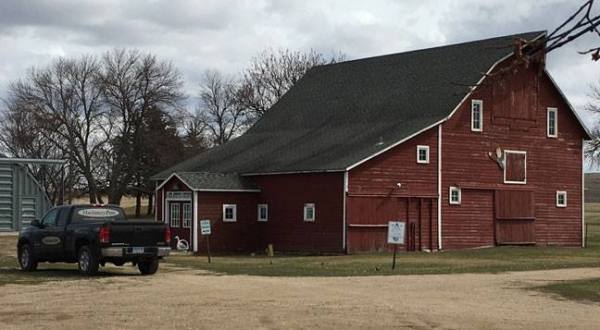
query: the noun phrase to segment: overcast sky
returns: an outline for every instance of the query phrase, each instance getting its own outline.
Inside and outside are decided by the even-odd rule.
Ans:
[[[193,1],[173,0],[157,1],[107,0],[86,1],[0,0],[0,96],[4,95],[8,83],[24,75],[29,67],[44,65],[57,56],[75,56],[88,53],[100,54],[114,47],[129,47],[151,52],[172,61],[184,75],[187,93],[193,97],[202,71],[210,68],[233,74],[239,73],[254,55],[266,48],[288,48],[294,50],[315,49],[326,54],[345,53],[349,59],[385,54],[528,31],[553,29],[578,8],[582,0],[558,1],[515,0],[411,1],[341,0],[337,1],[309,0],[294,1],[272,0],[235,1],[215,0]],[[550,54],[548,61],[549,70],[572,103],[591,125],[593,119],[582,110],[588,99],[589,86],[600,78],[600,63],[592,62],[588,56],[577,55],[577,51],[600,45],[599,40],[590,36]]]

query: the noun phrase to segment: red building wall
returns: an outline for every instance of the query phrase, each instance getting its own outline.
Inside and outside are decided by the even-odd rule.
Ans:
[[[415,225],[416,235],[415,241],[417,248],[428,249],[437,247],[437,165],[438,161],[437,148],[437,126],[397,146],[349,171],[348,180],[347,220],[348,228],[348,252],[369,251],[379,251],[391,248],[387,243],[387,222],[394,220],[407,221]],[[417,145],[425,145],[430,147],[429,164],[417,164]],[[402,185],[398,188],[397,183]]]
[[[343,194],[344,174],[340,173],[290,174],[257,176],[253,177],[254,182],[261,188],[258,203],[268,204],[269,217],[267,222],[257,222],[257,210],[255,205],[252,215],[260,232],[263,249],[269,243],[274,244],[275,250],[289,251],[323,252],[338,253],[343,252]],[[303,217],[303,208],[305,203],[314,203],[316,207],[316,218],[314,222],[304,222]]]
[[[258,249],[260,245],[260,229],[257,225],[257,207],[258,193],[250,192],[198,192],[198,220],[207,219],[211,221],[211,234],[209,240],[211,251],[218,252],[235,252],[254,251]],[[223,204],[236,204],[237,216],[235,222],[227,222],[223,221]],[[201,253],[206,253],[206,236],[201,236],[198,227],[198,251]]]
[[[538,245],[551,244],[577,246],[581,245],[582,140],[585,134],[576,118],[546,75],[540,72],[534,65],[527,69],[521,68],[517,73],[488,78],[442,127],[442,226],[443,248],[448,249],[494,245],[494,204],[495,190],[526,190],[533,194],[535,219],[532,224],[535,229],[535,240]],[[527,183],[523,185],[503,183],[503,170],[487,155],[498,147],[502,149],[527,151]],[[471,132],[471,99],[483,99],[483,132]],[[558,138],[548,138],[546,130],[547,107],[558,107]],[[449,205],[448,198],[450,185],[459,185],[462,191],[462,205]],[[566,190],[568,194],[568,205],[565,209],[556,207],[555,195],[557,190]]]

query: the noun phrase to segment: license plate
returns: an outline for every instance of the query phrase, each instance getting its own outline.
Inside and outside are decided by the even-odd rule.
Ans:
[[[145,252],[143,247],[133,247],[131,251],[131,254],[144,254],[144,252]]]

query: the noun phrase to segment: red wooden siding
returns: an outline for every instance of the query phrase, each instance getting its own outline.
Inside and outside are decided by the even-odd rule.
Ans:
[[[211,251],[218,252],[236,252],[255,251],[259,245],[259,239],[258,230],[256,222],[256,209],[258,194],[250,192],[198,192],[198,219],[201,220],[207,219],[211,221],[211,226],[210,245]],[[236,216],[236,222],[223,222],[223,204],[236,204],[237,213]],[[206,253],[206,236],[201,236],[198,227],[198,251],[201,253]]]
[[[414,245],[416,249],[430,249],[430,244],[437,248],[437,127],[415,137],[368,161],[349,171],[348,176],[348,195],[347,204],[348,252],[367,251],[379,251],[391,248],[387,243],[387,225],[388,221],[396,220],[407,221],[414,225],[415,235]],[[417,145],[425,145],[430,147],[429,164],[417,164]]]
[[[536,192],[532,195],[535,220],[528,225],[535,230],[527,229],[527,222],[505,227],[507,234],[529,239],[535,235],[535,242],[540,245],[551,244],[577,246],[581,245],[581,183],[582,167],[581,150],[584,134],[575,117],[545,74],[540,74],[538,68],[532,66],[528,69],[520,68],[516,73],[489,79],[473,93],[472,97],[466,100],[449,121],[442,124],[442,191],[443,197],[442,226],[443,248],[447,249],[488,245],[494,240],[490,224],[494,205],[493,192],[506,189],[513,190],[523,189]],[[503,184],[504,171],[488,156],[497,149],[527,151],[527,184]],[[470,108],[472,99],[483,99],[483,132],[471,132],[470,127]],[[547,138],[546,133],[546,123],[547,107],[558,107],[558,138]],[[448,205],[448,188],[452,184],[462,188],[462,204],[458,206]],[[507,178],[518,178],[521,171],[521,161],[509,155]],[[556,208],[555,203],[556,190],[567,190],[569,203],[567,208]]]
[[[263,250],[269,243],[274,244],[275,250],[290,251],[343,252],[343,180],[344,174],[340,173],[297,174],[256,176],[252,179],[260,187],[261,191],[257,203],[268,204],[268,222],[257,222],[257,206],[255,205],[251,215],[259,229]],[[305,203],[314,203],[316,207],[316,217],[314,222],[304,222],[303,217],[303,208]]]

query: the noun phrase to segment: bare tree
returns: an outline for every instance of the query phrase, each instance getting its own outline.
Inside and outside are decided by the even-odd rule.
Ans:
[[[104,94],[104,100],[110,109],[111,117],[110,126],[116,128],[110,143],[112,147],[106,157],[108,180],[108,197],[110,203],[119,203],[128,186],[141,170],[139,159],[141,147],[145,142],[142,132],[143,122],[149,110],[155,108],[167,111],[178,106],[179,101],[183,98],[182,87],[183,83],[179,71],[169,62],[160,61],[153,54],[143,54],[138,51],[115,50],[104,54],[101,78]]]
[[[225,78],[218,72],[209,70],[204,73],[201,84],[200,99],[200,103],[196,111],[191,120],[194,124],[196,129],[203,126],[206,131],[212,145],[221,145],[242,133],[245,128],[245,118],[246,112],[235,100],[234,95],[236,88],[235,84],[232,79]]]
[[[77,59],[67,59],[61,58],[55,61],[47,68],[40,70],[31,70],[25,79],[12,84],[9,88],[9,107],[23,116],[27,116],[35,122],[36,132],[73,163],[76,169],[85,179],[88,186],[90,202],[102,202],[96,180],[95,169],[95,154],[107,141],[108,137],[104,135],[101,126],[101,121],[105,113],[100,100],[101,92],[98,82],[99,65],[96,59],[91,56],[84,56]]]
[[[3,110],[0,114],[0,148],[8,152],[11,156],[20,158],[57,159],[69,159],[66,155],[50,141],[38,132],[40,128],[35,119],[35,117],[31,111],[23,111],[15,102],[5,101]],[[56,204],[59,200],[63,183],[61,180],[61,166],[51,165],[28,164],[28,168],[41,185],[52,203]],[[64,178],[64,186],[66,191],[72,191],[74,185],[78,178],[77,174],[70,170]]]
[[[334,63],[345,59],[345,55],[341,54],[334,56],[328,57],[313,50],[307,52],[295,51],[291,51],[287,49],[281,49],[277,51],[269,50],[264,51],[254,58],[252,60],[249,67],[243,74],[242,80],[240,85],[236,91],[236,102],[251,115],[250,119],[253,120],[260,117],[278,101],[307,71],[316,66],[325,64]]]

